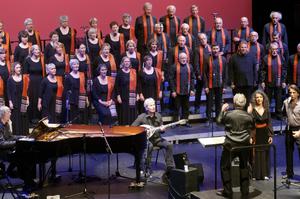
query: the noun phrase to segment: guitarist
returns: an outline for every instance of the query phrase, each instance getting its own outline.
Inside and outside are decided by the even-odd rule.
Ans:
[[[161,133],[164,133],[165,129],[166,128],[161,125],[163,125],[162,117],[156,110],[155,102],[153,98],[147,98],[144,102],[144,107],[146,111],[146,113],[144,113],[140,114],[136,120],[132,123],[132,126],[138,126],[146,124],[151,126],[156,127],[162,126],[161,128],[157,129],[155,133],[149,138],[146,160],[145,165],[145,177],[149,177],[150,174],[151,160],[153,148],[154,146],[162,148],[166,150],[165,160],[166,164],[166,171],[163,176],[163,182],[167,178],[169,177],[170,171],[174,168],[173,151],[173,144],[170,143],[163,138],[161,137]],[[143,164],[142,167],[143,169]]]

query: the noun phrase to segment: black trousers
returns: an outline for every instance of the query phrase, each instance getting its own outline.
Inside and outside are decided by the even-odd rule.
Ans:
[[[293,161],[294,143],[298,144],[297,145],[297,146],[299,154],[299,159],[300,157],[300,139],[295,139],[292,135],[292,131],[288,131],[287,129],[285,136],[285,140],[286,154],[286,173],[288,177],[292,177],[294,174],[293,165]]]
[[[201,80],[197,79],[196,86],[195,85],[196,92],[195,97],[195,101],[194,103],[195,109],[199,109],[201,101],[201,96],[203,88],[204,85],[203,80]]]
[[[237,86],[233,91],[234,96],[236,93],[240,93],[244,94],[247,100],[247,102],[245,106],[245,108],[246,110],[250,102],[252,93],[254,92],[254,87],[252,86]]]
[[[145,164],[146,168],[146,170],[150,170],[151,166],[151,161],[152,157],[153,147],[158,147],[161,149],[165,149],[166,153],[165,154],[165,160],[167,169],[173,168],[174,167],[173,152],[173,144],[169,143],[169,142],[162,138],[160,138],[160,140],[153,143],[150,140],[148,143],[148,147],[146,160]]]
[[[219,114],[221,109],[222,97],[223,93],[223,89],[221,88],[211,88],[213,89],[209,89],[209,93],[206,94],[206,111],[207,119],[210,120],[211,120],[211,116],[213,105],[214,103],[215,107],[216,118]]]
[[[271,101],[274,96],[275,102],[275,111],[277,116],[280,117],[282,116],[282,109],[283,101],[282,97],[283,97],[282,93],[283,93],[282,87],[278,86],[274,87],[266,86],[266,93],[269,99],[271,105]]]
[[[174,121],[178,121],[179,119],[179,112],[181,108],[182,114],[181,120],[182,119],[188,119],[189,113],[189,95],[180,95],[176,94],[178,95],[175,98],[175,104],[174,117]]]
[[[232,194],[231,170],[231,164],[232,160],[236,157],[239,157],[240,177],[240,185],[241,193],[246,196],[249,192],[249,171],[248,164],[249,154],[249,150],[236,151],[236,152],[231,153],[231,157],[230,154],[230,150],[232,147],[239,146],[244,146],[243,144],[231,142],[226,139],[224,145],[223,144],[223,149],[221,157],[221,162],[220,164],[222,181],[224,190],[224,192],[230,195]]]

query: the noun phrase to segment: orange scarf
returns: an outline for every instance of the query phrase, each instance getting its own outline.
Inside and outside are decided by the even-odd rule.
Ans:
[[[103,45],[102,34],[100,30],[97,30],[97,34],[98,42],[100,47]]]
[[[179,61],[176,65],[176,91],[179,95],[180,91],[180,66],[181,68]],[[190,84],[191,76],[191,72],[189,64],[186,64],[188,71],[188,84]]]
[[[134,40],[135,38],[135,31],[134,27],[130,27],[129,34],[129,38],[130,40]]]
[[[160,50],[159,50],[156,57],[156,68],[161,71],[162,69],[163,56],[163,52]]]
[[[113,91],[115,83],[115,78],[113,77],[107,76],[107,85],[108,89],[107,96],[107,101],[110,101],[111,99],[111,98]]]
[[[86,53],[86,62],[88,66],[87,76],[89,80],[90,79],[92,78],[92,71],[90,59],[88,55]]]
[[[154,69],[156,74],[156,79],[157,83],[156,81],[157,91],[157,98],[158,100],[161,89],[162,77],[161,71],[159,69],[156,68]]]
[[[71,42],[70,51],[70,55],[74,55],[75,53],[75,30],[72,28],[70,28],[71,32]]]
[[[85,83],[85,74],[83,72],[79,72],[80,83],[80,87],[79,92],[81,95],[85,95],[86,94]]]
[[[269,37],[271,41],[272,35],[273,37],[274,28],[274,24],[273,23],[269,23]],[[278,31],[281,35],[282,30],[281,29],[281,24],[278,22],[277,26],[278,24]]]
[[[166,31],[169,36],[170,37],[171,37],[170,28],[170,20],[169,16],[166,16]],[[175,24],[175,30],[176,28],[175,32],[177,36],[178,33],[178,28],[179,24],[178,26],[178,21],[176,16],[174,16],[174,19],[173,17]]]
[[[268,54],[268,58],[267,62],[268,66],[268,82],[271,83],[272,81],[272,55],[270,54]],[[278,74],[278,78],[281,78],[281,69],[282,65],[281,60],[279,55],[277,55],[277,60]]]
[[[56,95],[57,99],[61,99],[62,98],[63,88],[63,80],[62,76],[56,76],[57,82],[57,91]]]
[[[213,81],[212,83],[213,79],[213,58],[214,57],[210,56],[209,65],[209,88],[212,88],[213,84]],[[220,76],[222,76],[223,68],[222,56],[218,56],[219,68]],[[220,79],[222,79],[221,77]]]
[[[250,29],[247,25],[246,30],[246,39],[249,38],[250,33]],[[241,27],[238,31],[238,37],[241,38],[242,29]]]
[[[216,30],[214,27],[211,32],[211,44],[215,44],[216,40]],[[222,27],[221,31],[222,37],[222,43],[223,47],[225,47],[226,41],[226,37],[224,29]]]
[[[189,18],[189,27],[190,27],[189,31],[192,35],[193,33],[193,19],[191,15]],[[201,32],[201,24],[200,17],[198,16],[196,17],[197,23],[197,31],[200,32]]]
[[[40,48],[41,50],[42,48],[41,42],[40,35],[39,31],[34,30],[34,32],[37,44]]]
[[[146,45],[148,40],[148,34],[146,33],[148,33],[147,29],[148,31],[147,20],[145,13],[142,17],[143,21],[143,25],[144,37],[144,45]],[[154,29],[154,24],[153,20],[152,15],[149,16],[150,22],[150,34],[152,34]]]
[[[120,33],[119,37],[120,49],[120,53],[121,55],[125,53],[125,43],[124,34]]]
[[[0,77],[0,98],[3,98],[4,94],[4,82],[1,76]]]
[[[27,99],[28,94],[27,93],[28,88],[29,84],[29,75],[27,74],[23,74],[23,85],[22,94],[22,98]]]
[[[166,38],[164,33],[161,33],[162,39],[164,50],[165,51],[167,51],[167,43]],[[154,33],[154,40],[158,41],[157,40],[157,33]]]
[[[109,59],[111,70],[111,76],[115,77],[117,72],[117,69],[114,57],[110,52],[109,55]]]
[[[42,53],[40,56],[40,60],[42,67],[42,76],[45,77],[46,72],[45,71],[45,67],[44,56]]]
[[[204,74],[203,73],[204,61],[204,52],[205,48],[201,45],[199,47],[199,65],[200,75]],[[209,52],[211,52],[211,49],[209,45],[207,45],[208,47]]]
[[[258,42],[256,42],[255,46],[256,44],[256,56],[257,62],[259,65],[260,61],[260,58],[261,50],[260,46]],[[250,52],[251,45],[250,41],[249,43],[248,41],[248,49]]]
[[[178,44],[176,47],[175,45],[174,55],[174,59],[175,59],[174,63],[177,64],[178,63],[178,59],[179,53],[178,55],[179,49]],[[190,57],[190,54],[187,46],[183,47],[185,48],[185,52],[187,55],[187,61],[189,64],[190,59],[189,61]]]

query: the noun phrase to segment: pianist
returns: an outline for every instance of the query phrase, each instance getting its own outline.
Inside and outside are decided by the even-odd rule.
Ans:
[[[164,148],[166,151],[165,162],[166,160],[166,171],[163,176],[163,181],[167,180],[165,178],[169,176],[171,170],[174,166],[173,155],[173,145],[161,137],[161,133],[164,133],[165,129],[166,128],[162,127],[156,131],[153,136],[149,138],[149,142],[148,143],[146,160],[145,165],[145,172],[146,177],[150,175],[151,158],[154,145],[155,146],[160,148]],[[156,112],[156,108],[154,99],[150,98],[149,98],[144,101],[144,106],[147,113],[143,113],[139,115],[137,119],[132,123],[132,126],[139,126],[144,124],[156,127],[162,126],[163,125],[162,116],[158,113]],[[143,164],[142,167],[143,169]]]
[[[24,181],[25,187],[23,188],[27,189],[31,189],[36,187],[36,183],[33,181],[33,177],[32,172],[30,172],[32,168],[29,164],[25,165],[22,161],[19,161],[17,157],[18,157],[14,152],[16,144],[16,140],[21,136],[15,136],[12,134],[11,127],[11,123],[10,119],[11,113],[10,109],[6,106],[1,106],[0,109],[0,155],[1,160],[7,161],[11,162],[10,163],[7,169],[7,174],[11,177],[18,177],[18,173],[20,176]],[[16,172],[16,168],[18,165],[18,169],[19,173]]]

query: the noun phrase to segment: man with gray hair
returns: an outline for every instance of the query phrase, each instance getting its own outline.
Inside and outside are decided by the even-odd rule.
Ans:
[[[266,44],[270,42],[271,42],[273,33],[276,32],[282,33],[281,34],[281,39],[287,46],[288,44],[288,38],[286,29],[285,25],[279,22],[282,18],[282,14],[281,13],[276,11],[272,11],[270,14],[270,16],[271,22],[268,23],[264,25],[262,43],[265,48],[266,46]]]
[[[25,29],[26,33],[27,31],[29,35],[28,42],[32,45],[33,45],[37,44],[40,48],[41,50],[41,40],[39,31],[35,30],[33,24],[33,20],[30,18],[26,18],[24,22]]]
[[[173,5],[168,5],[166,9],[168,14],[162,17],[161,17],[159,21],[163,24],[164,28],[164,32],[167,33],[171,41],[171,45],[173,48],[176,44],[177,40],[177,36],[179,32],[180,26],[180,19],[179,17],[175,15],[176,11],[176,7]]]
[[[249,171],[248,164],[249,154],[249,150],[243,150],[237,151],[231,154],[230,153],[231,148],[234,147],[245,146],[250,145],[250,135],[251,131],[255,129],[255,125],[253,117],[248,113],[244,109],[246,102],[246,98],[243,94],[237,93],[233,99],[234,106],[234,110],[228,111],[229,107],[227,103],[223,105],[220,113],[217,119],[217,123],[225,125],[225,140],[223,146],[223,151],[221,157],[221,173],[223,186],[223,190],[217,192],[217,195],[232,198],[233,193],[232,191],[231,174],[230,170],[232,161],[235,157],[239,157],[240,179],[240,188],[243,197],[249,195]]]
[[[149,125],[155,127],[157,127],[162,126],[157,130],[153,134],[149,139],[147,153],[145,165],[146,176],[147,178],[150,174],[151,164],[151,160],[153,148],[154,146],[165,149],[166,151],[165,159],[166,165],[166,171],[164,176],[167,177],[169,176],[171,170],[174,166],[173,155],[173,145],[160,136],[162,135],[160,134],[164,133],[165,129],[162,125],[163,125],[162,117],[156,110],[155,100],[152,98],[147,98],[144,102],[144,107],[146,111],[146,113],[144,113],[140,114],[136,120],[132,123],[132,126],[139,126],[144,124]]]

